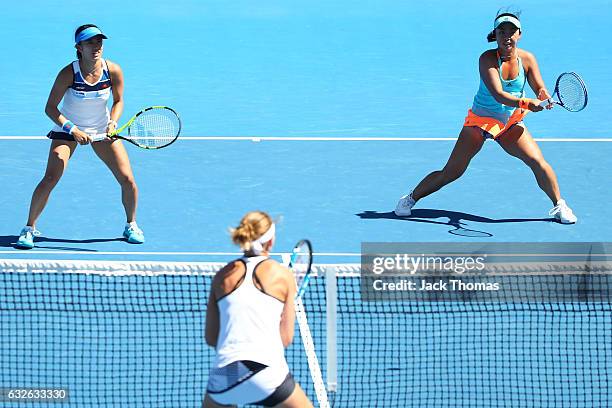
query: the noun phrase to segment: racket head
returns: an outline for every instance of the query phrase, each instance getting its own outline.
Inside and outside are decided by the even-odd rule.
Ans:
[[[151,106],[140,111],[129,122],[127,137],[123,138],[140,147],[146,149],[159,149],[170,145],[175,142],[179,135],[182,127],[182,123],[176,111],[171,108],[164,106]]]
[[[298,287],[297,297],[301,297],[309,281],[312,269],[313,256],[312,245],[310,241],[306,239],[301,239],[293,248],[290,259],[289,267],[294,273]]]
[[[588,94],[586,86],[584,82],[580,76],[574,72],[567,72],[561,74],[558,78],[555,87],[555,93],[559,102],[557,103],[571,112],[578,112],[584,109],[588,102]]]

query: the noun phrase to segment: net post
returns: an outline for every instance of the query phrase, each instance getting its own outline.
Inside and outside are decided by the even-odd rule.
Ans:
[[[327,356],[326,360],[327,388],[328,392],[337,392],[337,328],[336,324],[337,320],[337,284],[336,267],[327,267],[325,271],[326,299],[326,312]]]

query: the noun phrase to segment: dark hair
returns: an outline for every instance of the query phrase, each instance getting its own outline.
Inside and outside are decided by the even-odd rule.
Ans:
[[[509,11],[511,7],[508,7],[504,8],[500,8],[497,13],[495,19],[495,20],[500,17],[506,16],[510,16],[515,18],[518,20],[520,20],[521,11],[517,9],[518,10]],[[495,29],[488,34],[487,35],[487,41],[490,42],[495,42],[496,40]]]
[[[74,33],[75,39],[75,41],[79,33],[80,33],[86,29],[89,28],[94,27],[99,28],[94,24],[86,24],[79,26],[75,31],[75,35]],[[76,55],[77,53],[77,58],[80,60],[82,56],[80,52],[77,48]]]

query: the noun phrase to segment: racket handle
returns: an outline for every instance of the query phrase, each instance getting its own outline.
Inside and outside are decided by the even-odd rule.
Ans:
[[[542,100],[539,105],[540,106],[544,108],[549,105],[557,103],[553,98],[547,98],[549,99]]]
[[[282,253],[281,256],[282,260],[282,264],[288,268],[291,262],[291,254],[286,253]]]
[[[92,142],[97,142],[102,141],[107,139],[107,136],[102,134],[98,134],[91,136]]]
[[[298,290],[296,294],[296,298],[302,298],[303,295],[310,280],[311,275],[309,273],[304,279]]]

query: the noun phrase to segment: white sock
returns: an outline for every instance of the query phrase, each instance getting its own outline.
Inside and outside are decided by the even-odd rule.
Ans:
[[[138,228],[138,226],[136,222],[137,221],[132,221],[134,222],[126,223],[125,227],[126,229],[131,227]]]

